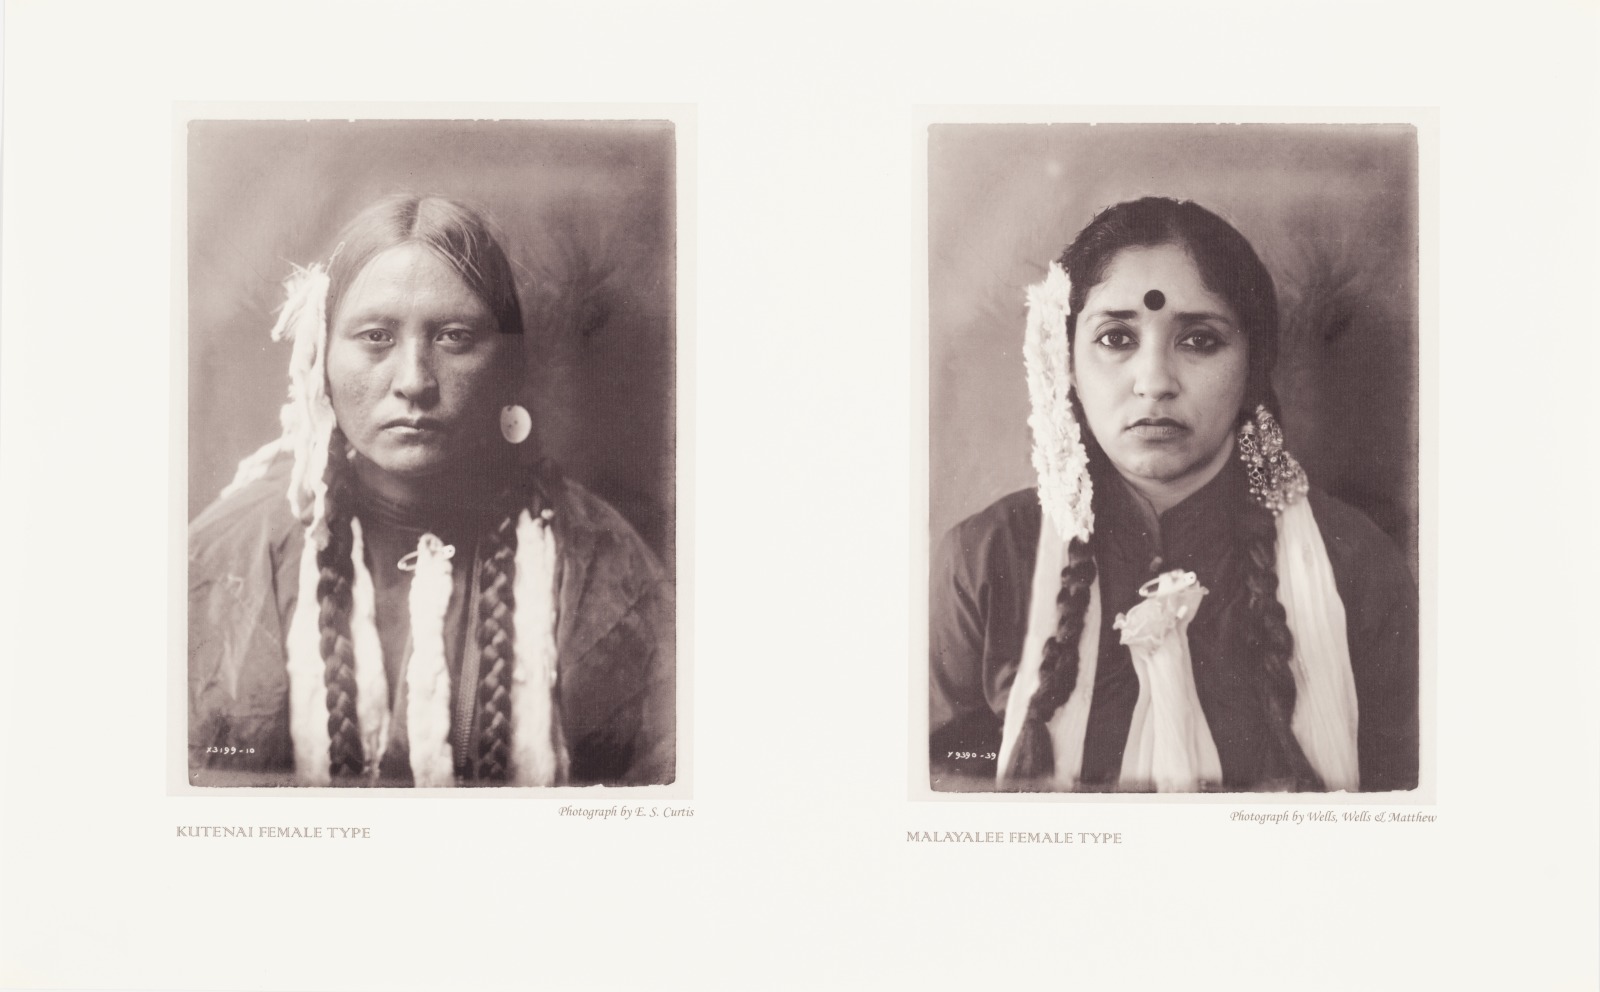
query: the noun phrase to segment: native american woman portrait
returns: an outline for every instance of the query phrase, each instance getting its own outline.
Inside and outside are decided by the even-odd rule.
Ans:
[[[589,233],[567,230],[564,274],[527,262],[489,212],[463,197],[401,190],[378,195],[334,219],[308,215],[300,242],[321,244],[320,254],[282,261],[277,312],[257,306],[260,348],[288,361],[275,435],[240,461],[220,495],[193,518],[189,530],[188,683],[190,780],[196,784],[419,787],[665,784],[675,780],[675,597],[671,573],[625,515],[572,476],[540,444],[561,426],[536,388],[551,334],[602,335],[630,300],[572,272],[576,256],[596,257]],[[405,142],[416,170],[450,176],[448,124],[408,130],[327,126],[305,140],[341,160]],[[227,166],[230,141],[258,144],[272,134],[220,127],[193,131],[198,157]],[[573,215],[530,210],[519,231],[571,224]],[[606,444],[604,425],[595,424],[574,443]],[[627,291],[671,294],[658,279]],[[467,128],[458,138],[480,142],[484,132]]]
[[[1184,197],[1142,195],[1095,205],[1020,296],[1008,359],[1029,400],[1024,422],[1033,479],[947,527],[930,557],[930,781],[935,789],[1063,791],[1388,791],[1415,789],[1419,772],[1418,589],[1405,552],[1363,512],[1331,491],[1296,457],[1279,385],[1316,381],[1318,354],[1330,365],[1334,338],[1382,311],[1360,297],[1364,289],[1380,295],[1415,271],[1402,252],[1394,272],[1350,269],[1336,286],[1327,279],[1326,251],[1279,265],[1337,290],[1315,301],[1305,285],[1293,287],[1298,379],[1280,376],[1286,324],[1279,286],[1253,244],[1222,211]],[[1321,143],[1358,157],[1371,150],[1336,134],[1268,134],[1253,147],[1259,155]],[[1161,135],[1124,134],[1127,152]],[[1333,378],[1334,387],[1360,391],[1363,383]],[[1355,461],[1346,481],[1371,479]],[[1328,419],[1324,431],[1360,430]],[[1288,199],[1317,193],[1286,185]],[[1393,406],[1415,402],[1402,388]]]

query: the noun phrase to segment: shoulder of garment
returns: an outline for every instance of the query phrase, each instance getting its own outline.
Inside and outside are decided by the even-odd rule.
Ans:
[[[1010,493],[960,521],[949,529],[934,548],[933,571],[936,586],[951,578],[964,588],[973,589],[993,583],[1026,582],[1031,578],[1043,516],[1037,490],[1029,488]]]
[[[196,569],[226,571],[268,555],[280,559],[283,552],[303,541],[303,527],[291,512],[287,497],[290,462],[286,455],[274,461],[265,475],[217,499],[190,522],[188,529],[188,553],[192,578]]]
[[[557,649],[564,672],[643,663],[643,657],[662,649],[669,651],[676,614],[672,579],[642,538],[617,510],[576,482],[563,480],[545,490],[555,514],[552,521],[560,562]]]
[[[1314,487],[1309,494],[1310,504],[1336,575],[1347,573],[1363,576],[1387,586],[1416,588],[1415,578],[1396,542],[1365,514],[1349,504]]]
[[[574,757],[572,772],[575,780],[616,784],[664,784],[675,780],[675,643],[676,615],[672,578],[621,513],[577,483],[568,481],[547,488],[560,561],[557,649],[563,722]]]
[[[670,590],[671,582],[666,570],[626,518],[606,501],[571,479],[564,479],[546,490],[554,512],[553,525],[558,547],[564,559],[582,570],[582,589],[574,590],[588,606],[626,610],[644,596]]]

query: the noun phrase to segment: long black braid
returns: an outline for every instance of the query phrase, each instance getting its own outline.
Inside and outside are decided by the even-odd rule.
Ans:
[[[366,763],[357,713],[357,691],[354,654],[350,624],[353,576],[353,542],[348,451],[344,435],[336,427],[331,435],[326,473],[328,542],[316,553],[320,576],[317,585],[319,645],[324,662],[330,744],[330,774],[335,780],[363,775]]]

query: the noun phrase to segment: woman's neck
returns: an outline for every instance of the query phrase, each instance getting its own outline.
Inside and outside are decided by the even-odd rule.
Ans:
[[[1158,523],[1160,517],[1206,486],[1222,471],[1234,453],[1234,443],[1231,437],[1209,461],[1173,480],[1152,480],[1119,474],[1134,497],[1136,503],[1149,522]]]
[[[358,455],[351,463],[362,502],[374,505],[395,519],[421,522],[440,515],[451,516],[470,515],[490,510],[495,493],[487,473],[467,471],[416,479],[401,477],[387,472]]]

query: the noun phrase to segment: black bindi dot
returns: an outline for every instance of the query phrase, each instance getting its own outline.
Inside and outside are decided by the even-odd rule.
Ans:
[[[1145,294],[1143,301],[1146,307],[1152,311],[1160,311],[1164,306],[1166,301],[1163,293],[1158,290],[1152,289]]]

